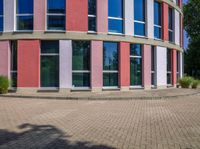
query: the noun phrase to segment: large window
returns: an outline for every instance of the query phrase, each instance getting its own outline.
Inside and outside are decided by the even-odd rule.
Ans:
[[[118,87],[118,43],[110,42],[104,42],[103,47],[103,86],[106,87]]]
[[[161,39],[162,37],[162,10],[161,3],[157,2],[159,1],[154,1],[154,38],[157,39]]]
[[[88,0],[88,31],[92,32],[96,32],[96,0]]]
[[[146,9],[145,11],[146,5],[146,0],[134,0],[134,34],[137,36],[145,36],[145,29],[146,31],[145,27]]]
[[[117,33],[122,34],[123,32],[123,0],[108,0],[108,29],[110,33]]]
[[[22,30],[24,31],[33,30],[33,0],[17,0],[16,6],[17,6],[16,12],[17,22],[17,27],[16,25],[17,30]]]
[[[3,26],[4,22],[3,24],[3,20],[4,16],[3,18],[4,14],[4,9],[3,4],[3,0],[0,0],[0,32],[3,32]]]
[[[138,44],[131,44],[130,49],[130,74],[131,86],[142,86],[142,45]]]
[[[12,88],[16,88],[17,86],[17,41],[12,41],[10,42],[11,48],[11,52],[10,50],[11,58],[11,64],[10,62],[11,66],[10,64],[11,72],[11,86]]]
[[[88,41],[73,41],[72,45],[73,49],[72,67],[73,71],[73,87],[90,87],[90,42]]]
[[[155,46],[152,46],[151,51],[151,85],[154,86],[156,85],[156,62],[155,58],[156,58]]]
[[[173,9],[169,7],[168,16],[168,29],[169,37],[169,41],[172,42],[174,41],[174,24],[173,26],[174,21],[173,20],[174,16]]]
[[[42,41],[41,44],[41,87],[47,88],[52,87],[59,87],[59,41]]]
[[[172,85],[172,50],[171,49],[167,49],[167,83],[168,85]]]
[[[66,23],[65,19],[66,5],[65,0],[48,0],[47,11],[47,30],[65,30],[65,21]]]
[[[180,78],[180,53],[181,52],[177,51],[177,84]]]

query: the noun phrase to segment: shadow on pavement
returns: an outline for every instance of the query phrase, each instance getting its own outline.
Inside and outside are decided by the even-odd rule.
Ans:
[[[55,127],[50,125],[40,125],[24,124],[19,126],[19,129],[25,130],[24,131],[20,133],[14,132],[10,132],[7,130],[0,129],[0,149],[113,149],[115,148],[111,147],[103,145],[95,145],[90,142],[70,142],[67,138],[71,137],[70,136],[66,136],[62,131]]]

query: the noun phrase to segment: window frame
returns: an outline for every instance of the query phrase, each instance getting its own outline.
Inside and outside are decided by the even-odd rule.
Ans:
[[[95,0],[95,5],[96,3],[95,9],[96,7],[95,11],[96,9],[96,14],[89,14],[89,0],[88,1],[88,32],[91,33],[96,33],[97,31],[97,0]],[[91,18],[95,18],[96,26],[95,25],[95,30],[90,30],[89,27],[89,19]]]
[[[175,35],[174,29],[175,25],[174,22],[175,24],[174,17],[175,19],[174,14],[175,16],[174,9],[171,7],[167,8],[169,9],[168,12],[168,38],[169,42],[174,43],[175,42],[174,33]],[[172,36],[172,39],[170,39],[170,32]],[[170,16],[170,10],[171,12],[171,19]]]
[[[0,18],[2,18],[2,30],[0,30],[0,33],[4,32],[4,0],[0,0],[2,1],[2,15],[0,15]]]
[[[154,0],[154,7],[153,5],[154,9],[154,17],[155,15],[155,3],[158,3],[160,8],[160,21],[161,19],[160,23],[161,21],[160,25],[156,24],[155,23],[155,16],[154,19],[154,39],[157,40],[162,40],[163,33],[162,28],[163,28],[162,25],[162,19],[163,19],[162,14],[163,12],[162,11],[163,7],[162,9],[162,3],[157,0]],[[155,37],[155,28],[158,28],[159,29],[161,33],[160,38]]]

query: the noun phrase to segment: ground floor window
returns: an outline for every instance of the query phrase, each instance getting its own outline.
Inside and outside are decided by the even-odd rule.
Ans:
[[[156,47],[152,46],[151,51],[151,85],[154,86],[156,85],[156,71],[155,67],[156,63],[155,59],[156,55],[155,56],[156,52],[155,54],[155,48]]]
[[[180,78],[180,52],[177,51],[177,84]]]
[[[88,41],[73,41],[72,44],[73,51],[72,58],[72,76],[73,82],[72,80],[73,86],[74,87],[90,87],[90,42]]]
[[[41,87],[59,87],[59,41],[41,41]]]
[[[103,86],[106,87],[118,87],[118,54],[119,48],[118,43],[112,42],[104,42],[103,47]]]
[[[171,49],[167,49],[167,83],[168,85],[172,85],[172,50]]]
[[[11,67],[11,86],[10,84],[11,88],[16,88],[17,86],[17,41],[11,41],[10,43],[11,47],[10,45],[11,49],[11,61],[10,65],[11,63],[10,69]]]
[[[142,86],[142,45],[138,44],[131,44],[130,47],[130,82],[131,86]]]

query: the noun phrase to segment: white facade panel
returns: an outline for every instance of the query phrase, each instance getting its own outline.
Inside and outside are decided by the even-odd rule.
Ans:
[[[7,32],[13,32],[15,29],[15,9],[16,11],[15,6],[15,0],[4,0],[4,31]]]
[[[125,35],[128,35],[133,36],[134,32],[134,20],[133,22],[134,18],[134,5],[133,0],[126,0],[124,1],[125,9],[126,7],[124,14],[125,12]]]
[[[153,40],[154,36],[154,0],[147,0],[147,26],[146,24],[147,28],[147,36],[148,38],[152,38]]]
[[[180,45],[180,15],[178,11],[176,9],[175,12],[175,43],[176,45]]]
[[[157,46],[156,49],[156,85],[159,87],[167,86],[167,49],[164,47]]]
[[[71,88],[72,86],[72,41],[70,40],[60,40],[60,46],[59,44],[60,52],[60,88],[63,89]]]

